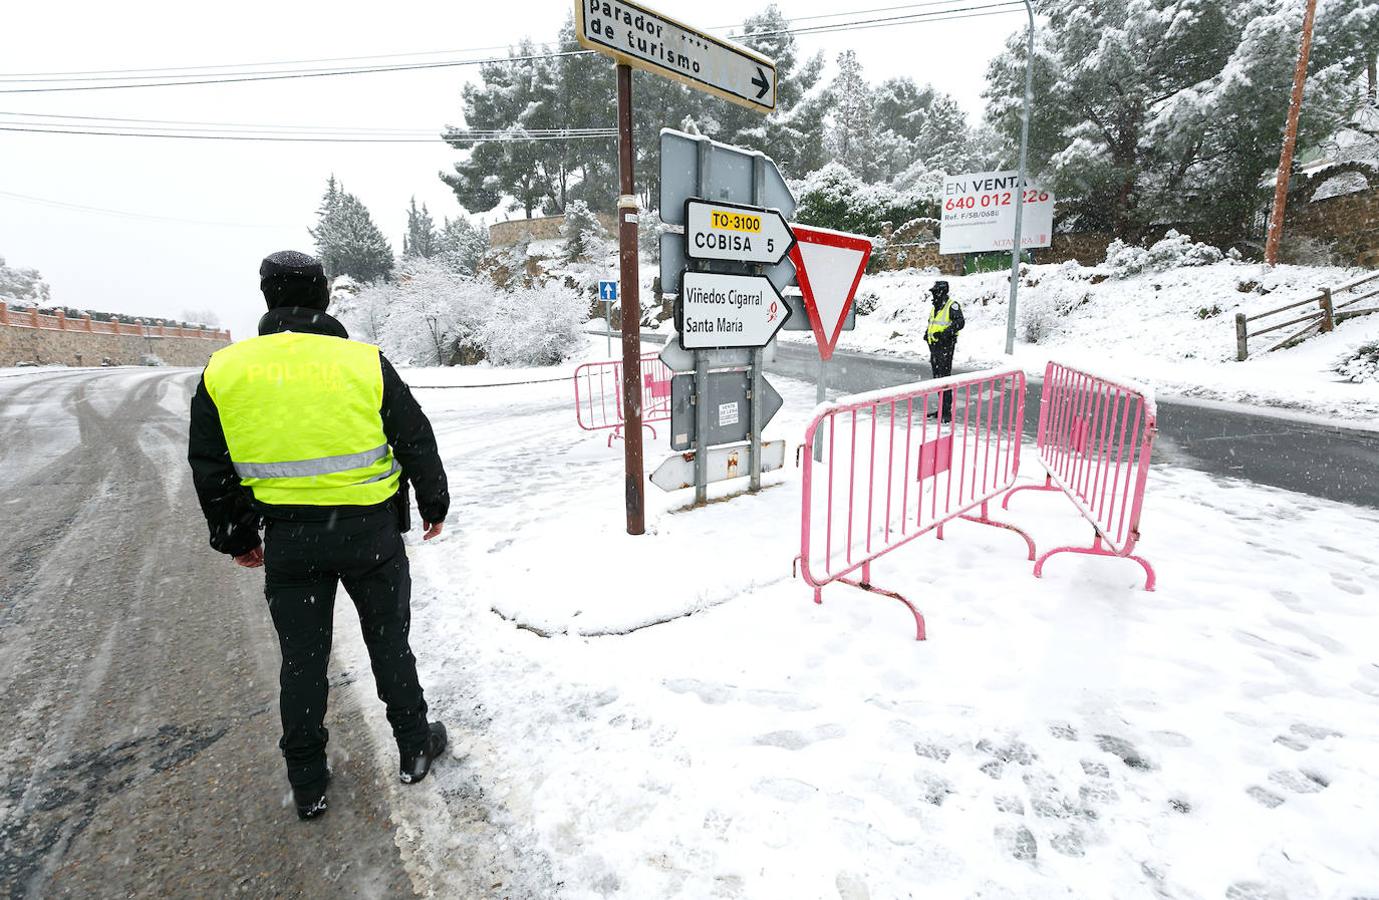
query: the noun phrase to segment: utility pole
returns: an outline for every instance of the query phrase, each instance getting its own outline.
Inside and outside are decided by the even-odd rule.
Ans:
[[[1034,45],[1035,23],[1033,7],[1030,0],[1024,0],[1028,18],[1027,49],[1023,105],[1021,115],[1021,132],[1019,158],[1019,167],[1012,253],[1005,351],[1007,355],[1013,354],[1016,328],[1016,313],[1023,219],[1023,211],[1027,172],[1028,139],[1032,102],[1032,82],[1035,49]]]
[[[622,368],[623,372],[626,528],[628,535],[641,535],[645,531],[643,455],[638,244],[638,209],[634,185],[633,120],[630,65],[620,62],[616,65],[620,194],[618,201],[621,305]]]
[[[1281,241],[1287,197],[1287,193],[1296,142],[1298,123],[1303,96],[1311,45],[1316,6],[1316,0],[1308,0],[1303,21],[1300,51],[1294,79],[1282,150],[1277,175],[1275,193],[1266,242],[1265,261],[1268,266],[1276,265]]]

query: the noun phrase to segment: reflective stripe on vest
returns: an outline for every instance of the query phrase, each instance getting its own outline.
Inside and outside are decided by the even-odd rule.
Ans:
[[[951,310],[954,300],[950,297],[940,309],[931,314],[925,339],[931,344],[935,342],[941,334],[948,330],[951,325]]]
[[[388,444],[360,453],[278,463],[257,463],[233,462],[236,473],[242,478],[268,479],[331,474],[364,467],[387,458],[389,451]]]
[[[389,448],[381,423],[382,371],[377,347],[330,336],[285,332],[242,341],[215,353],[205,371],[206,388],[218,409],[232,463],[237,474],[259,502],[272,505],[363,506],[384,502],[397,492],[400,470]]]

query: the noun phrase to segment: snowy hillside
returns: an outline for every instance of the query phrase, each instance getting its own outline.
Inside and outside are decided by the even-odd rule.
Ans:
[[[1234,317],[1237,310],[1252,315],[1314,295],[1319,288],[1356,278],[1354,269],[1283,266],[1270,270],[1257,264],[1224,261],[1209,265],[1107,279],[1105,270],[1069,264],[1027,267],[1019,294],[1015,361],[1032,374],[1040,374],[1049,357],[1095,366],[1114,362],[1117,371],[1154,386],[1162,393],[1283,406],[1324,415],[1358,419],[1379,417],[1379,382],[1349,383],[1331,369],[1339,357],[1379,338],[1379,315],[1351,320],[1294,348],[1264,354],[1267,338],[1251,342],[1251,358],[1236,363]],[[928,291],[938,274],[909,271],[865,276],[858,293],[875,297],[876,311],[859,318],[856,331],[842,335],[841,348],[927,358],[923,335],[930,310]],[[958,343],[956,366],[978,368],[1004,359],[1009,273],[993,273],[949,279],[953,296],[962,304],[967,325]],[[795,333],[788,340],[813,340],[809,334]]]

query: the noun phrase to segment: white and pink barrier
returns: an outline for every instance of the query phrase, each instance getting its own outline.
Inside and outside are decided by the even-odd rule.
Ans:
[[[1153,591],[1157,578],[1149,561],[1132,553],[1140,538],[1139,525],[1151,455],[1157,431],[1155,402],[1152,390],[1051,361],[1047,365],[1042,392],[1037,437],[1038,457],[1046,472],[1045,484],[1012,488],[1001,505],[1008,509],[1010,497],[1021,490],[1062,491],[1094,529],[1092,547],[1059,546],[1040,556],[1034,568],[1035,577],[1040,577],[1047,559],[1062,552],[1127,558],[1138,562],[1146,573],[1146,590]]]
[[[925,639],[925,618],[907,598],[872,584],[872,563],[930,531],[943,539],[945,525],[958,519],[1010,529],[1025,539],[1030,561],[1035,559],[1034,541],[1020,529],[988,517],[988,502],[1013,488],[1018,471],[1025,410],[1025,374],[1014,368],[946,378],[847,398],[820,406],[807,430],[803,447],[812,447],[816,433],[822,434],[824,462],[815,462],[807,452],[803,458],[803,498],[799,571],[820,604],[824,586],[837,582],[898,599],[914,613],[919,641]],[[944,421],[940,415],[943,392],[952,392],[952,421]]]
[[[943,540],[945,526],[957,519],[1009,529],[1023,537],[1037,578],[1050,557],[1061,552],[1130,558],[1145,568],[1148,590],[1154,589],[1155,572],[1147,561],[1131,554],[1139,537],[1139,520],[1156,428],[1155,402],[1149,390],[1050,362],[1043,387],[1037,441],[1038,458],[1046,470],[1045,484],[1016,487],[1025,414],[1026,378],[1021,369],[998,369],[898,387],[821,404],[807,429],[801,451],[814,445],[816,434],[823,438],[823,463],[803,455],[801,534],[798,570],[820,604],[824,586],[840,583],[899,599],[914,615],[919,640],[925,639],[925,618],[907,598],[872,583],[872,565],[882,557],[931,531]],[[989,517],[989,503],[1004,494],[1003,507],[1020,490],[1063,491],[1095,529],[1092,547],[1058,547],[1037,558],[1034,542],[1022,528]],[[951,423],[940,416],[944,393],[952,393]]]
[[[592,431],[611,429],[608,439],[608,445],[621,436],[624,423],[623,408],[622,360],[582,363],[573,374],[577,422],[582,429]],[[651,423],[670,420],[671,411],[671,370],[662,363],[656,353],[641,355],[639,381],[642,386],[642,422],[656,437],[656,431]]]

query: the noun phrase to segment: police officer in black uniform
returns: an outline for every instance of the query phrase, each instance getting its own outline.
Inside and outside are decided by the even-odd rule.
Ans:
[[[411,579],[401,533],[409,529],[408,483],[415,488],[426,541],[440,534],[450,505],[447,480],[430,423],[405,384],[375,346],[349,341],[345,328],[327,313],[329,285],[319,260],[288,250],[267,257],[260,267],[261,289],[270,310],[259,322],[259,336],[214,353],[192,400],[189,457],[198,498],[209,527],[211,546],[247,568],[266,567],[265,592],[282,651],[280,706],[283,734],[280,742],[300,819],[314,818],[327,810],[326,711],[333,611],[337,585],[343,583],[358,612],[377,687],[400,751],[400,778],[405,784],[421,781],[447,745],[444,725],[429,720],[409,641]]]
[[[933,307],[926,332],[926,339],[930,351],[932,375],[937,379],[952,375],[952,365],[958,334],[965,325],[961,307],[950,297],[948,281],[938,279],[931,288]],[[942,419],[946,422],[951,421],[953,400],[952,391],[944,391],[942,397]]]

